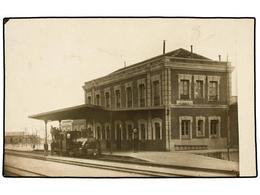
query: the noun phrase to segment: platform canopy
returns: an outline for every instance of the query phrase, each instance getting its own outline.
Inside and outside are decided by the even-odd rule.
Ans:
[[[52,121],[73,119],[77,119],[92,118],[100,115],[104,115],[109,114],[110,111],[105,108],[105,107],[94,105],[86,104],[82,104],[84,105],[81,105],[70,107],[65,108],[37,114],[29,116],[29,118],[47,121]]]

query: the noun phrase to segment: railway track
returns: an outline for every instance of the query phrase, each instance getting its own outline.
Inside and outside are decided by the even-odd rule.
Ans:
[[[60,159],[47,156],[43,156],[38,154],[34,154],[26,152],[8,151],[4,152],[8,155],[9,155],[40,160],[58,163],[71,165],[84,167],[102,169],[120,172],[143,175],[145,177],[183,177],[202,176],[207,177],[207,175],[213,177],[215,173],[216,174],[221,177],[236,177],[237,173],[230,171],[231,172],[223,171],[198,169],[199,168],[194,169],[184,170],[171,168],[167,168],[167,166],[164,171],[161,166],[155,167],[148,166],[149,169],[145,168],[144,164],[142,168],[138,167],[138,168],[131,166],[133,167],[120,166],[104,164],[100,164],[88,162],[80,162],[73,159],[73,160],[64,159]],[[45,177],[47,176],[39,174],[38,177]],[[193,173],[199,173],[197,174],[193,175],[195,174]],[[120,163],[123,164],[125,163]]]
[[[38,173],[28,170],[12,166],[7,164],[4,169],[5,175],[16,176],[27,176],[42,177],[49,177],[46,175]]]

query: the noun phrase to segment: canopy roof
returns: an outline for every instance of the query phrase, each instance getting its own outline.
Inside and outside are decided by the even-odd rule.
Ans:
[[[37,119],[42,120],[49,120],[53,121],[58,120],[75,119],[79,119],[90,118],[103,113],[107,113],[110,111],[101,106],[86,104],[82,104],[84,105],[81,105],[65,108],[37,114],[29,116],[29,118]]]
[[[120,109],[114,110],[108,109],[102,106],[93,105],[89,104],[83,104],[77,106],[69,107],[61,109],[41,113],[29,116],[29,118],[47,121],[67,120],[69,119],[73,120],[77,119],[98,118],[103,116],[104,117],[109,117],[110,112],[111,113],[120,112],[124,113],[137,112],[146,112],[152,110],[158,110],[165,109],[165,107],[164,106],[152,107],[146,107],[127,109]]]

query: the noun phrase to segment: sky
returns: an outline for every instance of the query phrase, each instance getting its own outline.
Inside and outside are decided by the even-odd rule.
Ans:
[[[187,19],[27,19],[11,20],[5,25],[5,99],[6,111],[5,115],[6,131],[25,131],[43,133],[44,122],[29,118],[27,116],[60,108],[84,104],[84,92],[82,88],[85,82],[105,75],[125,66],[124,61],[129,65],[162,54],[162,42],[166,39],[166,52],[181,48],[189,50],[192,44],[194,52],[218,61],[218,55],[222,55],[222,60],[229,60],[235,68],[232,74],[232,95],[237,95],[237,70],[246,65],[246,57],[252,54],[247,51],[252,50],[253,21],[243,20],[226,20],[219,19],[209,20]]]

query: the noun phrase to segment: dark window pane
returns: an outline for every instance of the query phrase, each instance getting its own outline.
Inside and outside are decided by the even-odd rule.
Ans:
[[[154,95],[153,93],[154,102],[154,106],[156,106],[160,105],[160,91],[159,87],[160,89],[159,85],[159,81],[154,81],[153,84],[153,91]]]
[[[145,105],[145,85],[144,84],[140,84],[139,86],[140,100],[140,107],[144,107]]]
[[[218,100],[217,99],[218,93],[218,82],[214,81],[210,81],[209,84],[209,100],[214,101]]]
[[[211,127],[210,131],[211,135],[217,135],[218,124],[218,120],[211,120],[211,122],[210,127]]]
[[[142,124],[140,126],[141,130],[140,128],[141,134],[141,140],[145,140],[145,126],[146,125]]]
[[[106,107],[109,108],[110,106],[110,95],[107,91],[105,95],[106,103]]]
[[[195,97],[198,98],[203,98],[203,81],[196,81],[196,82]]]
[[[132,89],[133,88],[129,87],[127,89],[127,107],[132,107]]]
[[[189,80],[181,80],[180,83],[180,87],[179,85],[180,89],[180,98],[183,99],[189,99],[189,86],[190,88],[189,84]]]
[[[160,133],[161,135],[160,127],[160,123],[155,123],[155,139],[158,140],[159,140],[161,136]]]

